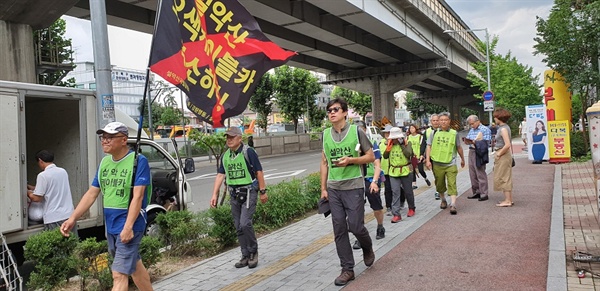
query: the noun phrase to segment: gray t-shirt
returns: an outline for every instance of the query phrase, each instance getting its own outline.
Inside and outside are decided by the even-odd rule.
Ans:
[[[444,163],[440,163],[438,162],[432,161],[432,163],[442,166],[447,166],[454,165],[456,162],[457,152],[457,148],[455,147],[452,154],[452,159],[449,164]],[[437,132],[442,131],[444,130],[440,128],[440,129],[436,131],[428,137],[427,141],[427,145],[431,147],[433,140],[433,138]],[[458,136],[458,132],[455,137],[455,144],[457,147],[461,146],[459,137]],[[448,132],[450,129],[449,127]]]
[[[507,130],[509,138],[511,137],[511,130],[509,126],[506,123],[499,126],[498,129],[496,136],[496,139],[495,148],[499,148],[497,149],[504,147],[505,145],[504,139],[502,137],[501,133],[503,129]]]
[[[327,188],[330,188],[338,190],[343,190],[364,189],[364,180],[363,176],[358,178],[341,181],[327,181]],[[358,129],[358,136],[360,145],[361,153],[362,154],[366,153],[369,149],[372,149],[372,145],[370,141],[364,131],[357,127]],[[331,131],[331,137],[332,137],[335,142],[340,142],[347,134],[351,124],[347,123],[342,129],[340,133],[336,132],[332,127]]]

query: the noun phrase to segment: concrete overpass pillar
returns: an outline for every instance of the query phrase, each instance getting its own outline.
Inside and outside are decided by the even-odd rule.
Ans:
[[[372,106],[373,120],[381,120],[384,116],[386,117],[395,124],[395,111],[394,92],[388,92],[384,89],[382,89],[381,83],[379,78],[373,78],[371,86],[372,86]]]
[[[36,83],[35,62],[33,35],[31,26],[24,24],[17,24],[0,20],[0,80],[21,82],[32,83]]]
[[[441,105],[446,107],[451,116],[451,124],[452,128],[457,129],[462,129],[462,119],[467,117],[462,117],[460,111],[461,105],[459,101],[460,97],[454,96],[449,96],[446,98],[442,99]]]

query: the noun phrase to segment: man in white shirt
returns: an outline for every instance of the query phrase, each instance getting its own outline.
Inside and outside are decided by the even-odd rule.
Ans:
[[[526,118],[524,117],[522,122],[520,123],[519,128],[519,134],[521,137],[524,143],[525,148],[527,148],[527,127]]]
[[[27,195],[30,200],[34,202],[44,202],[43,216],[44,226],[45,230],[50,230],[60,226],[64,221],[68,219],[74,210],[72,197],[69,184],[68,173],[62,168],[58,167],[53,163],[54,159],[54,154],[47,150],[42,150],[35,154],[38,165],[42,171],[38,174],[35,187],[28,186]]]

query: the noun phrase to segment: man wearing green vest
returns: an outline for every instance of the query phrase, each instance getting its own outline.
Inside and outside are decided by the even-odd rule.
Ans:
[[[425,130],[425,141],[429,140],[429,139],[433,133],[439,129],[439,118],[438,114],[432,114],[429,119],[431,124],[431,126]],[[436,191],[434,195],[436,200],[440,200],[440,196],[439,192]],[[435,175],[434,174],[434,179],[435,179]],[[434,185],[435,183],[435,181],[434,180]]]
[[[443,193],[447,192],[451,199],[450,213],[453,215],[457,214],[456,204],[457,192],[456,180],[458,172],[456,164],[456,153],[461,157],[461,168],[464,168],[465,162],[462,148],[456,130],[450,128],[450,115],[447,111],[439,114],[440,129],[436,131],[428,138],[426,154],[426,165],[430,170],[433,164],[433,171],[435,179],[436,190],[440,193],[441,203],[439,208],[446,209],[448,205]]]
[[[67,237],[78,219],[87,211],[97,199],[98,195],[102,192],[107,241],[110,255],[114,258],[111,268],[113,279],[113,290],[128,290],[128,276],[131,275],[134,282],[139,290],[152,290],[149,274],[143,264],[138,250],[146,227],[146,215],[144,210],[148,202],[148,193],[151,182],[149,165],[147,159],[141,154],[137,154],[137,166],[134,179],[132,182],[135,154],[127,145],[128,129],[122,122],[112,122],[96,132],[99,136],[104,153],[109,154],[102,159],[98,170],[91,185],[70,217],[60,227],[61,233]]]
[[[365,133],[356,126],[346,122],[348,111],[348,103],[343,99],[337,98],[330,101],[327,105],[327,113],[332,126],[323,132],[323,148],[322,161],[320,166],[321,182],[321,198],[329,201],[332,219],[336,248],[342,269],[341,273],[334,281],[335,285],[342,286],[355,278],[353,269],[355,264],[352,249],[349,238],[349,232],[353,233],[362,247],[364,263],[368,267],[374,263],[375,257],[372,246],[372,241],[368,231],[364,224],[364,179],[361,166],[375,161],[372,145]]]
[[[235,263],[235,268],[241,268],[245,267],[254,268],[258,265],[258,246],[256,237],[252,222],[252,218],[255,211],[258,198],[260,198],[261,203],[266,203],[268,199],[266,191],[263,170],[257,155],[253,148],[248,147],[242,143],[242,133],[240,127],[229,127],[226,132],[227,139],[226,144],[229,149],[222,155],[222,160],[214,184],[212,197],[210,203],[213,208],[217,206],[218,194],[222,183],[225,179],[230,195],[230,200],[231,210],[241,250],[242,256],[239,262]]]

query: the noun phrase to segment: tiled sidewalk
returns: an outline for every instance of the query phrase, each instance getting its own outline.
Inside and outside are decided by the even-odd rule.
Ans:
[[[575,264],[572,259],[572,251],[580,251],[600,256],[600,224],[598,220],[598,202],[595,191],[592,163],[589,161],[584,163],[571,163],[562,165],[562,182],[565,238],[567,279],[568,290],[600,290],[600,278],[596,278],[587,272],[585,278],[578,278]],[[595,273],[600,273],[600,263],[581,263],[581,267],[585,268]]]

